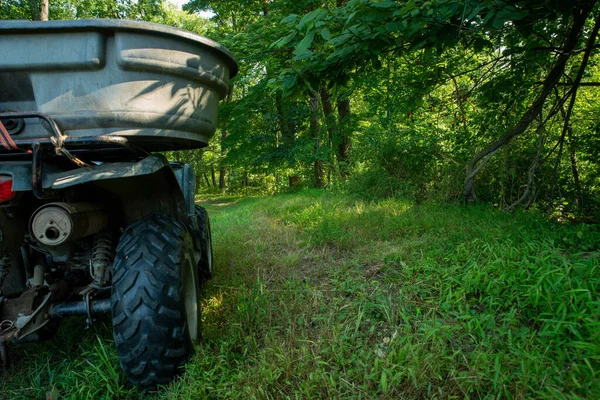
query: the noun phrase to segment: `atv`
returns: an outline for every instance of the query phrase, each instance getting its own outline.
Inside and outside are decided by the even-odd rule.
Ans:
[[[210,222],[205,209],[195,205],[196,178],[190,165],[170,162],[159,152],[203,148],[216,131],[218,103],[230,90],[229,80],[237,74],[237,63],[227,49],[204,37],[178,29],[150,23],[118,20],[43,21],[0,21],[0,143],[0,360],[3,367],[9,367],[8,345],[33,342],[51,338],[64,317],[82,316],[89,327],[102,314],[110,314],[120,365],[129,380],[147,391],[172,381],[190,357],[201,334],[201,284],[212,276],[213,262]]]

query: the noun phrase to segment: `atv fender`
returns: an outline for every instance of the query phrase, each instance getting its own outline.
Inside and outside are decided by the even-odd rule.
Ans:
[[[118,162],[104,163],[66,171],[60,171],[50,164],[44,164],[42,175],[42,187],[44,191],[59,191],[78,186],[82,187],[92,185],[102,188],[120,198],[125,216],[128,221],[134,221],[152,214],[162,214],[180,218],[186,222],[194,213],[195,179],[193,171],[189,165],[176,163],[171,165],[163,155],[151,155],[141,160],[133,162]],[[0,164],[0,174],[13,176],[13,190],[17,192],[26,192],[32,190],[32,178],[31,162],[8,162]]]

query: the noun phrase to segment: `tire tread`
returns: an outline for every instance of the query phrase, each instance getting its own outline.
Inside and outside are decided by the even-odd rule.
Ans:
[[[182,223],[163,216],[150,216],[134,223],[125,230],[117,248],[113,271],[112,296],[112,313],[114,338],[121,366],[130,381],[146,390],[154,390],[158,385],[170,383],[191,356],[193,347],[187,329],[183,297],[182,270],[186,253],[192,251],[192,239],[187,229]]]

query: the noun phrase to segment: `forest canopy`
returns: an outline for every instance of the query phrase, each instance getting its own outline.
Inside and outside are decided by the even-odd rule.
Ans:
[[[484,1],[450,0],[368,1],[260,0],[226,1],[193,0],[183,5],[183,12],[161,0],[50,0],[50,19],[129,18],[173,25],[209,36],[230,48],[242,68],[222,106],[217,140],[203,150],[171,155],[195,165],[200,184],[208,189],[271,192],[299,186],[338,187],[368,198],[399,196],[446,201],[487,202],[505,210],[534,207],[557,217],[598,219],[600,198],[599,123],[598,31],[600,27],[600,8],[596,1]],[[39,4],[35,1],[3,0],[0,4],[0,19],[32,19]]]

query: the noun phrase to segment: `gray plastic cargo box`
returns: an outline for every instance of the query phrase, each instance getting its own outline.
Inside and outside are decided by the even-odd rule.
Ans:
[[[105,135],[125,136],[132,143],[150,151],[204,147],[216,130],[218,102],[228,94],[229,81],[237,72],[237,64],[229,51],[214,41],[186,31],[151,23],[119,20],[78,20],[41,22],[19,21],[0,21],[0,111],[35,111],[45,113],[54,119],[63,133],[71,137],[85,137]],[[12,137],[17,140],[52,136],[38,120],[27,120],[24,127],[10,126]]]

